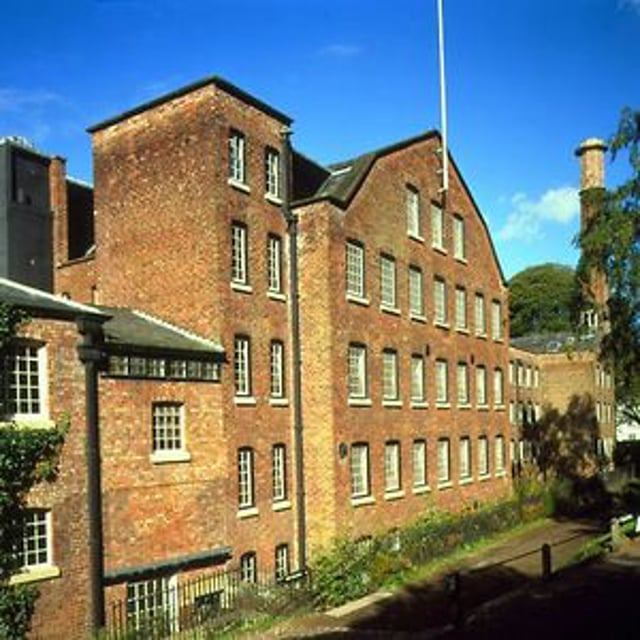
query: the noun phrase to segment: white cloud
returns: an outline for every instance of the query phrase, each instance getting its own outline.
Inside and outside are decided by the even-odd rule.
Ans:
[[[640,0],[619,0],[618,6],[621,9],[629,8],[639,13],[640,15]]]
[[[544,237],[543,225],[548,222],[560,224],[567,224],[580,214],[579,193],[574,187],[565,186],[548,190],[536,200],[530,199],[525,193],[519,192],[513,195],[510,200],[511,210],[503,227],[498,233],[498,237],[502,240],[510,240],[514,239],[530,241]]]
[[[4,88],[0,88],[0,112],[5,112],[18,111],[25,108],[41,106],[53,103],[61,102],[61,98],[56,93],[40,90],[36,90],[28,91],[16,89]]]
[[[363,50],[363,48],[357,45],[342,43],[334,43],[321,48],[318,52],[320,55],[336,57],[352,57],[360,54]]]

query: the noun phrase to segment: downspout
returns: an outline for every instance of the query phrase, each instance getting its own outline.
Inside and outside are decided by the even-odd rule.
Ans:
[[[98,373],[103,357],[102,345],[103,341],[102,322],[94,318],[80,317],[76,320],[78,329],[83,341],[77,347],[79,358],[85,368],[86,450],[85,451],[87,467],[87,492],[89,547],[89,582],[91,631],[98,632],[105,624],[105,609],[103,579],[104,575],[104,557],[101,482],[101,464],[99,430]]]
[[[294,424],[294,449],[296,488],[298,572],[306,572],[307,553],[306,548],[306,504],[304,470],[303,423],[302,408],[301,353],[299,299],[298,251],[298,217],[291,209],[292,177],[292,167],[291,130],[287,127],[282,131],[283,147],[283,195],[282,212],[287,224],[289,239],[289,290],[291,302],[291,333]]]

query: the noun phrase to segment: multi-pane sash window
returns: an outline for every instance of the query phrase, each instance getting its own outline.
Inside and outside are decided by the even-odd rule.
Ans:
[[[418,354],[413,354],[411,357],[411,400],[414,402],[423,402],[425,398],[424,371],[424,359],[422,355]]]
[[[284,444],[275,444],[272,450],[272,477],[273,501],[281,501],[286,500],[287,496],[286,473],[286,448]]]
[[[247,552],[240,557],[240,580],[249,583],[255,583],[257,580],[257,558],[255,552]]]
[[[481,476],[485,476],[489,474],[489,445],[488,440],[486,436],[480,436],[478,439],[478,474]]]
[[[359,243],[348,241],[346,245],[346,293],[357,298],[364,298],[365,294],[364,263],[364,247]]]
[[[505,469],[505,447],[504,438],[501,434],[495,437],[495,470],[496,474],[504,473]]]
[[[282,242],[281,238],[275,235],[269,235],[267,247],[268,257],[268,290],[273,293],[282,293]]]
[[[436,277],[434,280],[434,322],[441,324],[447,324],[447,307],[446,284],[442,278]]]
[[[502,306],[499,301],[493,300],[492,303],[492,325],[491,330],[493,340],[502,340],[503,336],[502,319]]]
[[[128,624],[140,631],[153,627],[162,628],[173,631],[177,629],[177,606],[176,577],[167,578],[156,578],[127,584],[127,600],[126,605]]]
[[[276,198],[279,198],[281,194],[280,175],[280,154],[275,149],[267,148],[265,152],[265,185],[267,194]]]
[[[44,346],[40,346],[25,344],[18,344],[11,349],[4,362],[5,375],[4,380],[0,380],[4,387],[0,389],[4,402],[0,407],[0,412],[13,416],[42,416],[46,410],[44,404],[46,365]]]
[[[415,440],[413,443],[413,486],[416,488],[427,486],[427,469],[426,446],[425,440]]]
[[[270,393],[273,398],[281,398],[285,396],[284,379],[284,344],[280,341],[272,341],[270,347],[270,370],[271,386]]]
[[[453,216],[453,246],[454,258],[461,260],[466,260],[465,232],[465,226],[464,219],[458,216]]]
[[[450,442],[448,438],[442,438],[438,440],[437,456],[438,464],[438,483],[441,484],[449,482],[451,478],[450,471]]]
[[[458,404],[463,406],[469,404],[468,365],[463,362],[457,364],[457,400]]]
[[[366,365],[366,346],[355,344],[350,344],[348,352],[348,389],[350,398],[365,398],[367,394]]]
[[[436,402],[442,404],[448,403],[448,361],[440,359],[436,361]]]
[[[407,186],[406,195],[407,217],[407,230],[409,235],[418,238],[421,236],[421,218],[419,193],[413,186]]]
[[[423,278],[422,270],[418,267],[412,266],[409,269],[409,300],[410,312],[412,315],[421,317],[424,316]]]
[[[396,266],[395,259],[389,256],[380,255],[381,281],[381,306],[394,309],[396,308]]]
[[[176,403],[154,403],[152,410],[152,448],[154,453],[158,453],[172,451],[180,451],[184,450],[184,415],[183,405]]]
[[[369,446],[365,443],[352,444],[351,451],[351,494],[353,498],[368,496],[370,492],[369,461]]]
[[[484,296],[482,294],[476,293],[475,296],[475,331],[476,335],[482,336],[486,335],[486,320]]]
[[[503,371],[499,367],[494,370],[494,406],[500,406],[504,404],[504,388]]]
[[[487,403],[487,389],[486,368],[481,365],[476,367],[476,401],[478,406],[485,406]]]
[[[19,550],[19,557],[20,565],[23,570],[27,570],[43,566],[52,565],[52,538],[51,511],[40,509],[28,509],[25,514],[22,542],[22,546]]]
[[[246,336],[236,336],[234,342],[234,363],[235,385],[235,392],[237,396],[249,396],[251,393],[251,373],[250,350],[250,339]]]
[[[396,400],[398,397],[398,371],[397,352],[393,350],[383,350],[383,400]]]
[[[276,547],[275,552],[275,577],[276,581],[280,582],[285,580],[289,574],[289,546],[286,544],[281,544]]]
[[[443,211],[441,207],[433,204],[431,206],[431,220],[432,242],[433,246],[439,249],[444,249],[444,226]]]
[[[514,361],[510,361],[509,364],[509,384],[514,386],[515,382],[515,365]]]
[[[245,136],[239,131],[231,130],[229,138],[229,178],[237,182],[245,184],[246,180],[245,145]]]
[[[232,256],[231,267],[231,278],[232,282],[245,285],[249,283],[248,268],[247,239],[247,228],[244,224],[238,223],[233,223],[231,227]]]
[[[466,289],[462,287],[456,287],[455,294],[455,321],[457,329],[468,329],[467,310]]]
[[[462,437],[460,440],[459,461],[460,479],[468,479],[471,475],[471,442],[469,437]]]
[[[400,460],[400,443],[395,441],[385,443],[384,456],[384,466],[385,492],[397,491],[401,489]]]
[[[254,464],[254,452],[252,448],[242,448],[238,450],[238,502],[240,510],[254,507],[255,503],[255,487]]]
[[[510,401],[509,406],[509,421],[511,425],[515,425],[516,423],[516,408],[515,403],[514,401]]]

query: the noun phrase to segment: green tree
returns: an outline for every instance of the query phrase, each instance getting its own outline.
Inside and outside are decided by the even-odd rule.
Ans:
[[[617,131],[608,143],[612,161],[621,157],[629,162],[630,177],[616,188],[594,190],[586,196],[589,204],[597,214],[593,215],[577,240],[582,250],[582,257],[578,270],[579,279],[586,282],[592,270],[596,269],[605,274],[610,292],[606,310],[610,325],[610,332],[602,338],[601,358],[610,364],[615,372],[616,400],[629,419],[640,423],[640,164],[640,110],[625,108],[622,113]],[[582,306],[593,305],[593,301],[585,300]]]
[[[539,333],[546,333],[572,330],[571,310],[575,294],[575,274],[571,267],[558,264],[548,263],[527,268],[512,277],[509,283],[510,299],[509,303],[511,336],[516,337]]]

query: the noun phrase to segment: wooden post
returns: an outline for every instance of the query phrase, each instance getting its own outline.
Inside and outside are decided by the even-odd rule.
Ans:
[[[543,580],[547,580],[551,578],[552,574],[552,563],[551,548],[548,543],[543,544],[541,549],[542,569],[542,576]]]

